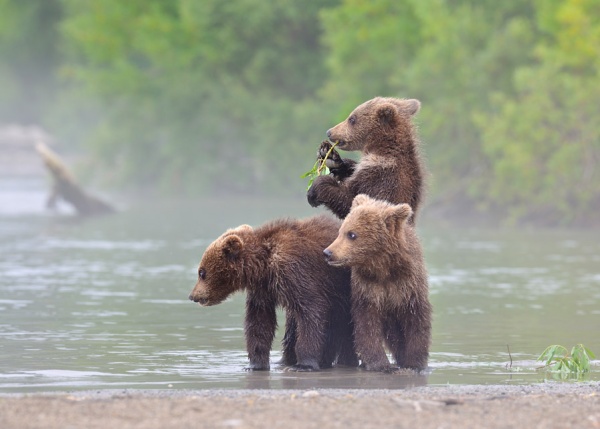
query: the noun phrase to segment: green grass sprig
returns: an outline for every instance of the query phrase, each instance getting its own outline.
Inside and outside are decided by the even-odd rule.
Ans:
[[[304,178],[308,177],[309,179],[307,190],[309,189],[316,178],[317,177],[322,174],[329,174],[329,170],[326,165],[326,161],[333,151],[335,147],[339,142],[336,141],[331,147],[328,151],[323,159],[317,159],[311,170],[303,174],[300,178]]]

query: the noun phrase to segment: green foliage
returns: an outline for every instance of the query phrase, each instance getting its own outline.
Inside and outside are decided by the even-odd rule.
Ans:
[[[537,360],[544,362],[544,369],[557,375],[562,379],[574,377],[581,378],[586,373],[590,371],[590,360],[595,358],[594,353],[582,344],[578,344],[573,347],[569,353],[567,349],[560,345],[551,345],[544,350]]]
[[[307,191],[309,189],[316,178],[317,177],[322,174],[326,175],[329,174],[329,170],[326,165],[327,160],[339,142],[336,141],[330,148],[322,159],[317,159],[312,168],[312,169],[302,175],[301,178],[309,178],[307,187]]]
[[[584,1],[567,0],[544,3],[539,16],[540,27],[547,32],[538,42],[533,51],[537,61],[530,65],[518,68],[514,74],[515,90],[511,94],[497,92],[492,98],[493,111],[480,116],[479,126],[482,132],[483,149],[492,163],[493,173],[486,177],[478,197],[494,206],[502,206],[506,214],[517,220],[529,217],[545,220],[549,223],[569,223],[587,219],[600,205],[600,174],[597,167],[600,159],[600,130],[593,119],[600,113],[597,101],[600,96],[600,62],[597,55],[590,55],[590,51],[600,45],[600,1],[594,0]]]
[[[64,0],[68,18],[61,24],[69,52],[69,60],[62,73],[99,101],[101,109],[92,134],[86,137],[92,149],[124,179],[148,186],[160,185],[167,189],[198,191],[246,191],[264,186],[280,191],[295,182],[289,172],[299,168],[294,160],[312,153],[326,126],[325,119],[310,97],[324,79],[323,53],[319,46],[319,24],[316,18],[319,5],[302,4],[289,0],[272,3],[255,0],[241,0],[236,2],[179,0],[175,1],[149,0],[86,2]]]
[[[429,202],[472,207],[516,221],[541,221],[551,224],[593,222],[600,207],[600,128],[596,120],[600,113],[600,0],[543,0],[511,2],[488,0],[322,0],[315,2],[243,0],[109,0],[86,2],[75,0],[0,0],[0,120],[43,121],[60,140],[93,156],[95,168],[111,181],[181,192],[263,192],[288,194],[303,191],[297,180],[302,159],[310,158],[326,130],[343,118],[358,104],[377,95],[419,98],[424,105],[417,118],[430,176]],[[62,85],[57,92],[57,74]]]
[[[37,122],[41,120],[44,110],[50,107],[58,86],[55,76],[55,71],[61,59],[57,46],[59,37],[55,24],[63,15],[59,0],[29,0],[24,2],[19,0],[0,0],[0,123],[21,121],[28,122]]]
[[[399,90],[393,81],[396,75],[402,72],[400,67],[410,63],[421,45],[420,22],[417,16],[412,1],[378,0],[374,1],[346,0],[336,7],[322,10],[320,16],[324,30],[323,41],[328,50],[327,65],[331,75],[324,85],[322,92],[323,97],[339,100],[340,115],[345,116],[355,107],[367,99],[380,94],[396,94]]]
[[[488,94],[493,90],[512,91],[511,73],[517,66],[527,62],[534,35],[531,22],[533,13],[531,6],[512,2],[489,2],[425,0],[363,2],[356,0],[347,0],[335,9],[322,13],[328,22],[350,22],[341,32],[339,26],[326,26],[324,39],[332,52],[328,58],[332,75],[324,90],[328,98],[343,100],[346,113],[359,102],[377,95],[384,95],[419,98],[424,105],[417,119],[432,176],[432,197],[453,200],[459,195],[464,199],[476,194],[481,178],[487,174],[490,162],[481,149],[481,132],[474,120],[475,113],[489,110]],[[360,59],[366,52],[369,56],[364,61]]]

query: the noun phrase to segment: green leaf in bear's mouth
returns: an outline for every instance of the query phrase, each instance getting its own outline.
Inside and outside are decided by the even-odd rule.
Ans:
[[[318,159],[313,166],[312,169],[302,175],[301,178],[309,177],[309,183],[308,181],[307,191],[311,186],[317,176],[324,174],[324,175],[329,174],[329,170],[326,165],[326,161],[333,151],[336,146],[338,145],[339,141],[336,141],[331,147],[328,151],[323,159],[321,160]]]

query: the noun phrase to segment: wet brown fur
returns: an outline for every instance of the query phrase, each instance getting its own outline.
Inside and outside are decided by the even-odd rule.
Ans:
[[[384,344],[391,353],[397,365],[403,368],[422,370],[427,367],[428,351],[431,339],[431,306],[428,296],[428,281],[420,243],[413,226],[407,222],[413,212],[408,204],[396,205],[373,199],[365,195],[359,195],[354,200],[351,211],[342,224],[337,238],[324,252],[330,264],[337,266],[350,266],[352,271],[352,314],[355,332],[355,347],[363,365],[369,370],[388,371],[392,369],[384,349]]]
[[[358,366],[358,360],[353,348],[353,330],[350,313],[350,270],[346,268],[336,268],[327,264],[322,255],[323,249],[335,239],[341,222],[331,216],[322,215],[303,220],[283,219],[269,222],[262,226],[255,228],[245,225],[227,231],[207,248],[200,262],[198,281],[188,298],[205,306],[218,304],[236,291],[246,290],[245,338],[251,370],[266,370],[270,369],[269,356],[277,325],[276,307],[281,305],[286,311],[286,329],[283,341],[283,364],[293,366],[298,370],[316,370],[336,363],[353,366]]]
[[[362,152],[362,160],[357,163],[350,159],[343,159],[337,170],[344,171],[343,175],[336,174],[336,169],[331,170],[333,174],[318,177],[309,190],[307,196],[309,203],[314,206],[324,205],[340,218],[344,219],[350,210],[354,197],[359,194],[365,194],[377,199],[388,201],[395,204],[408,203],[413,209],[414,214],[410,221],[412,224],[420,207],[424,192],[424,171],[419,150],[419,140],[411,118],[421,109],[419,100],[376,97],[358,106],[347,119],[329,130],[327,134],[330,141],[339,142],[337,148],[344,150]]]

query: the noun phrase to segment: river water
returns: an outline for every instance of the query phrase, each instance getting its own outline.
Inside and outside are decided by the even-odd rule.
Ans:
[[[186,299],[195,281],[197,264],[206,246],[226,229],[244,223],[258,225],[278,216],[302,217],[317,213],[303,201],[258,200],[249,198],[187,201],[155,201],[123,205],[119,214],[80,221],[66,211],[50,214],[43,210],[48,184],[41,178],[0,179],[0,393],[90,389],[323,388],[401,388],[417,385],[470,384],[523,384],[552,380],[553,376],[537,369],[536,357],[551,343],[570,347],[581,342],[600,355],[600,238],[598,232],[563,230],[447,229],[430,222],[421,223],[419,231],[425,251],[435,316],[429,375],[413,376],[375,374],[360,370],[336,368],[315,373],[293,373],[274,366],[270,372],[249,373],[242,370],[247,363],[243,336],[244,294],[237,294],[221,305],[204,309]],[[600,366],[596,360],[587,380],[600,380]],[[279,331],[271,358],[274,363],[280,357]]]

